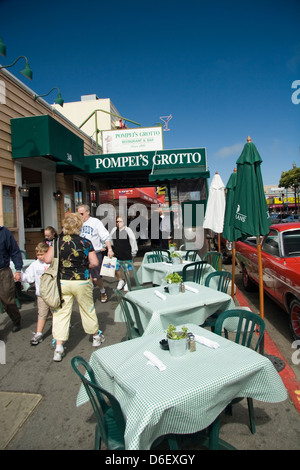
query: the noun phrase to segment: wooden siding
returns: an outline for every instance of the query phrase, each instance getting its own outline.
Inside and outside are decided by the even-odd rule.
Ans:
[[[12,160],[11,129],[10,120],[13,118],[36,116],[48,114],[81,138],[84,142],[84,155],[96,154],[95,142],[70,123],[61,115],[38,100],[34,100],[34,92],[14,79],[10,74],[0,71],[0,80],[5,83],[5,104],[0,104],[1,109],[0,118],[0,181],[4,184],[15,184],[16,182],[14,161]],[[64,194],[71,194],[72,199],[74,196],[74,176],[65,176],[61,173],[56,175],[56,188]],[[25,232],[25,248],[30,257],[35,257],[35,247],[38,242],[44,239],[43,233],[35,232]],[[60,230],[64,214],[64,201],[62,197],[62,201],[57,201],[58,221],[58,230]],[[0,224],[3,223],[3,210],[1,205],[0,210]],[[25,165],[22,169],[24,179],[26,180],[26,168]],[[18,232],[13,232],[18,242]],[[28,181],[33,182],[31,177]],[[86,178],[87,183],[88,188],[88,178]],[[16,197],[20,197],[18,193]]]

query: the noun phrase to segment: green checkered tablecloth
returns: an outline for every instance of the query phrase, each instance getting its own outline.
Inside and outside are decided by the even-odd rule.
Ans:
[[[90,359],[90,363],[100,384],[119,400],[126,420],[125,441],[126,449],[149,449],[156,438],[168,433],[185,434],[197,432],[209,426],[235,397],[248,397],[265,402],[279,402],[287,399],[287,392],[278,373],[269,359],[251,350],[212,333],[195,325],[187,324],[189,331],[218,342],[219,348],[213,349],[197,343],[195,352],[188,351],[183,357],[178,358],[171,356],[169,352],[160,348],[159,342],[166,334],[162,332],[102,348],[93,353]],[[147,349],[166,365],[166,369],[161,371],[156,367],[147,364],[147,359],[143,354]],[[82,385],[77,396],[77,406],[89,401]]]
[[[184,260],[182,264],[176,264],[164,262],[148,263],[147,258],[148,255],[152,254],[152,252],[145,254],[141,265],[137,272],[137,277],[140,283],[142,284],[151,282],[156,285],[161,285],[165,283],[165,277],[170,273],[175,272],[182,273],[182,270],[185,265],[191,263],[191,261],[186,261]],[[212,266],[208,265],[204,274],[204,278],[210,273],[215,271]],[[184,258],[186,252],[180,252]],[[197,256],[197,261],[199,261],[201,257]]]
[[[144,330],[144,334],[148,334],[163,330],[169,326],[169,324],[179,325],[185,322],[201,325],[211,315],[218,310],[224,311],[235,308],[234,302],[230,295],[218,291],[192,282],[187,282],[186,285],[198,290],[197,294],[187,290],[183,293],[172,295],[164,292],[164,287],[157,287],[146,289],[141,289],[129,292],[125,295],[136,304],[139,310],[142,323]],[[115,312],[115,321],[124,321],[121,309],[119,305]],[[163,300],[156,295],[155,290],[166,296],[166,300]]]

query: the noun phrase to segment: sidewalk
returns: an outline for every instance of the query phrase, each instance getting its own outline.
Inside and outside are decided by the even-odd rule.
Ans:
[[[71,322],[70,337],[66,347],[66,355],[61,363],[52,362],[53,354],[51,328],[51,320],[47,322],[45,330],[45,340],[36,347],[30,346],[29,341],[36,326],[37,312],[36,305],[32,302],[22,305],[22,330],[17,333],[11,333],[11,323],[6,314],[0,315],[0,339],[6,343],[6,364],[0,366],[0,410],[1,416],[0,439],[0,449],[15,450],[93,450],[95,422],[90,404],[77,408],[75,404],[80,382],[70,365],[71,358],[77,354],[88,360],[93,351],[91,340],[83,331],[77,305],[75,303]],[[297,392],[300,387],[287,364],[281,372],[279,372],[291,396],[285,402],[272,404],[254,401],[256,434],[252,435],[249,428],[247,403],[245,399],[234,406],[233,416],[221,415],[220,437],[240,450],[300,450],[300,412]],[[118,303],[117,296],[112,292],[118,282],[107,279],[105,283],[109,300],[105,305],[96,301],[96,308],[101,328],[106,339],[102,347],[122,341],[125,336],[125,325],[121,323],[114,323],[114,311]],[[197,449],[197,435],[183,438],[181,449],[191,451]],[[265,346],[266,353],[280,356],[267,332]],[[243,296],[238,290],[237,299],[241,305],[245,305]],[[137,263],[142,260],[137,258]]]

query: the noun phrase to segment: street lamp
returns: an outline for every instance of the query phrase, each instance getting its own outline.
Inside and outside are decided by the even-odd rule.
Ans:
[[[48,93],[41,95],[34,95],[34,100],[35,100],[40,97],[48,96],[55,88],[58,92],[57,98],[55,99],[55,103],[63,107],[64,100],[63,99],[61,95],[60,91],[57,87],[53,87]]]
[[[6,47],[2,40],[2,38],[0,38],[0,54],[5,57],[6,57]]]
[[[13,63],[5,66],[0,66],[0,70],[4,68],[8,68],[11,67],[16,64],[16,63],[19,59],[24,58],[26,61],[25,69],[21,70],[20,72],[27,78],[31,80],[32,80],[32,70],[31,70],[29,65],[28,60],[25,56],[19,56]]]

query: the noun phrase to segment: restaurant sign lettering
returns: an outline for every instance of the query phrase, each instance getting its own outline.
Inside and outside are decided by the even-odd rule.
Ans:
[[[137,152],[112,154],[92,155],[85,156],[86,167],[90,173],[103,172],[139,170],[151,170],[161,168],[167,169],[192,167],[203,168],[204,172],[207,168],[206,153],[206,148],[195,148],[191,149],[161,150],[142,152]]]

